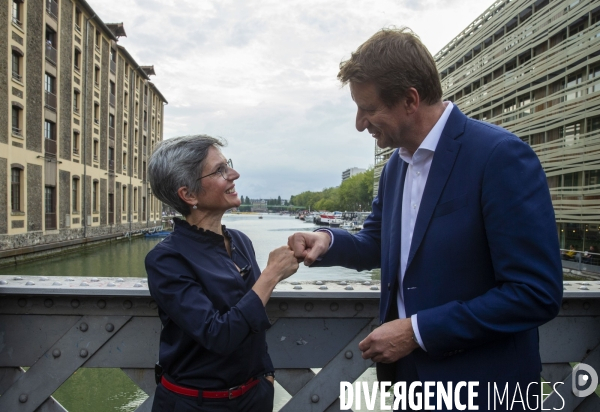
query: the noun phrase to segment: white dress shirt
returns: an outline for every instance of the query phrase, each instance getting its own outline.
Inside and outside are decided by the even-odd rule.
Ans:
[[[443,113],[416,151],[411,155],[405,148],[400,148],[398,152],[400,158],[408,164],[404,185],[402,207],[401,230],[400,269],[398,275],[398,283],[397,306],[400,319],[406,318],[403,293],[403,281],[405,273],[414,230],[421,201],[431,166],[435,150],[453,106],[452,102],[444,102],[446,107]],[[422,349],[426,350],[419,333],[417,315],[411,315],[411,321],[416,338]]]

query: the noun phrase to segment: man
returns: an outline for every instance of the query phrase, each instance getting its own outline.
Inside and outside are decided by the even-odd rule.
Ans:
[[[397,148],[382,171],[378,194],[362,231],[355,235],[336,229],[291,235],[289,245],[306,265],[323,266],[339,265],[360,270],[381,267],[380,326],[359,344],[364,358],[392,368],[395,381],[476,381],[480,383],[477,401],[481,410],[487,409],[487,381],[503,389],[508,383],[510,398],[519,383],[524,399],[528,383],[539,382],[541,369],[537,327],[557,316],[562,296],[562,270],[554,214],[545,175],[533,150],[518,138],[502,128],[467,118],[450,102],[443,102],[440,80],[433,58],[417,37],[407,29],[384,29],[372,36],[341,64],[338,79],[349,87],[357,108],[356,129],[370,132],[379,147]]]

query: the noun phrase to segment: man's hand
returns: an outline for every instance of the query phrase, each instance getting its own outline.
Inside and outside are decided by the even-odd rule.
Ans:
[[[329,233],[325,231],[318,232],[300,232],[294,234],[288,238],[288,247],[293,250],[295,256],[299,262],[304,261],[305,266],[310,266],[317,258],[323,255],[328,251],[331,240]]]
[[[413,330],[410,318],[406,319],[398,319],[383,324],[368,335],[364,340],[359,343],[359,348],[362,352],[363,359],[370,359],[375,362],[388,363],[393,363],[407,355],[420,346],[413,339]]]

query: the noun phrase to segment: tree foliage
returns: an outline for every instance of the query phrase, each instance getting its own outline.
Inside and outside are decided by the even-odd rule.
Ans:
[[[319,192],[307,191],[290,197],[290,204],[296,206],[303,206],[312,210],[347,211],[366,211],[371,210],[371,205],[373,197],[374,170],[371,168],[364,172],[357,174],[342,182],[340,186],[325,189]]]

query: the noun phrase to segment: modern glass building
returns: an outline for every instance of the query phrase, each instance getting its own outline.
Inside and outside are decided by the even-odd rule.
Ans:
[[[499,125],[513,132],[532,147],[538,155],[546,173],[554,207],[561,248],[573,244],[579,251],[600,243],[600,2],[592,0],[502,0],[496,2],[434,56],[441,77],[444,100],[453,101],[467,116]],[[375,148],[375,174],[377,182],[382,168],[393,151]]]

